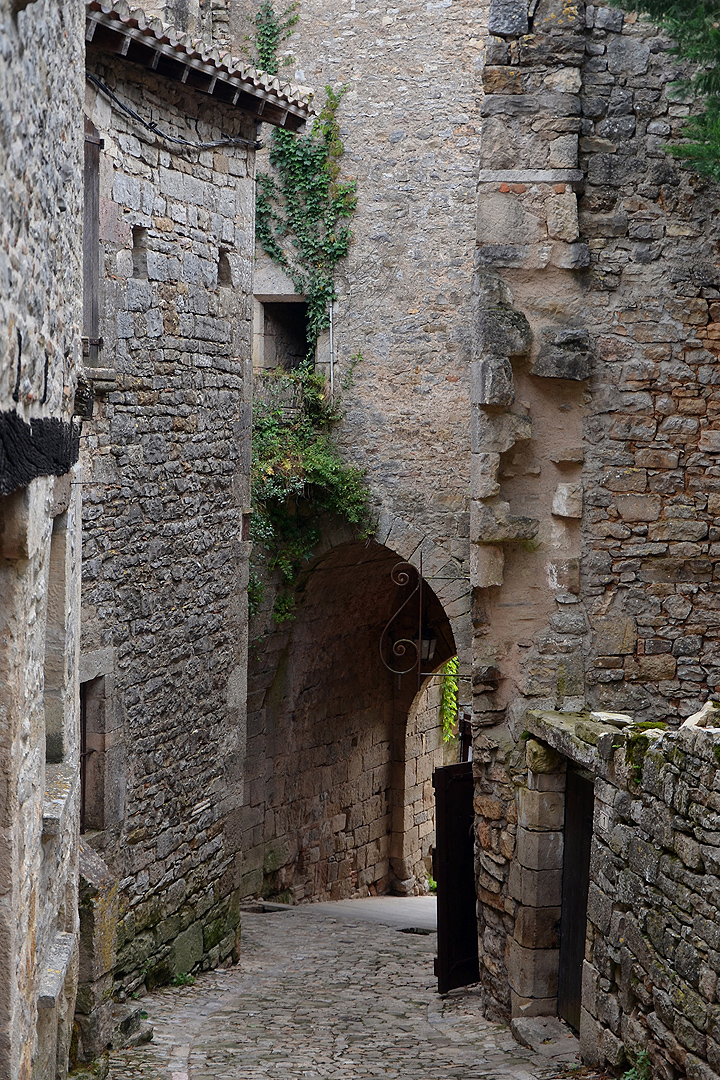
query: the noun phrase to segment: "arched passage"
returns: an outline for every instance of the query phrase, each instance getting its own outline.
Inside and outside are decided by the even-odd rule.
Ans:
[[[335,899],[375,890],[411,891],[418,861],[425,852],[420,837],[423,799],[428,802],[431,766],[440,763],[434,746],[424,737],[420,715],[428,706],[428,694],[419,693],[415,676],[396,677],[382,665],[378,647],[385,625],[407,594],[389,576],[399,559],[397,553],[375,542],[350,542],[337,546],[318,559],[299,586],[296,616],[291,625],[265,638],[251,657],[243,853],[244,891],[298,900],[315,896]],[[424,585],[427,622],[439,638],[433,668],[456,652],[451,626],[435,593]],[[413,635],[417,608],[392,628],[399,638]],[[415,725],[408,734],[409,713]]]

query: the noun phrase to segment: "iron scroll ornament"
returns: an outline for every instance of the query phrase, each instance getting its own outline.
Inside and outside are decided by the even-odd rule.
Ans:
[[[381,635],[379,643],[380,656],[384,665],[391,673],[401,676],[416,670],[420,678],[420,672],[422,605],[422,571],[409,562],[399,561],[392,569],[390,575],[392,582],[401,587],[408,585],[411,580],[410,570],[417,574],[417,583],[414,589],[388,621]],[[401,660],[408,654],[408,648],[412,650],[414,657],[409,667],[396,668],[389,663],[384,654],[386,640],[390,637],[390,627],[410,603],[417,594],[418,598],[419,622],[418,639],[400,638],[392,643],[392,656]]]

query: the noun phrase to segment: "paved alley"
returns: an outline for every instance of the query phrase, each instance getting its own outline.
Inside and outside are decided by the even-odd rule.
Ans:
[[[412,922],[391,914],[388,926],[348,905],[307,905],[280,911],[243,913],[242,960],[236,967],[200,975],[193,987],[169,988],[146,997],[143,1003],[156,1032],[151,1044],[111,1054],[110,1080],[280,1080],[385,1078],[399,1080],[551,1080],[567,1075],[562,1066],[517,1044],[507,1028],[482,1020],[476,991],[456,991],[443,1000],[436,994],[433,969],[436,935],[427,931],[429,907],[404,908],[401,915],[415,916]],[[402,922],[425,933],[405,933],[398,924]]]

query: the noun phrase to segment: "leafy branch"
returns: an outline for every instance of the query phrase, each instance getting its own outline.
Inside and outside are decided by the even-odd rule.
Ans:
[[[254,23],[255,30],[254,41],[258,66],[268,74],[277,75],[280,65],[278,53],[280,45],[290,37],[299,18],[299,2],[293,2],[280,16],[275,12],[272,0],[263,0],[255,16]],[[292,62],[292,57],[286,57],[282,64],[286,65]]]
[[[694,73],[671,84],[671,93],[692,97],[699,105],[698,112],[686,120],[681,133],[687,141],[669,146],[668,150],[676,157],[685,161],[698,173],[720,181],[720,0],[611,0],[614,6],[648,15],[651,21],[675,42],[671,54],[696,66]]]
[[[339,419],[338,409],[328,400],[324,379],[313,371],[303,368],[296,372],[265,376],[253,408],[253,454],[251,476],[253,512],[250,535],[256,552],[264,551],[266,568],[279,573],[281,587],[272,612],[277,623],[293,617],[293,588],[299,573],[320,541],[322,519],[327,513],[339,516],[355,527],[362,536],[370,533],[370,509],[363,471],[343,463],[331,439],[331,428]],[[256,611],[262,598],[263,588],[257,563],[252,570],[250,589],[251,612]]]

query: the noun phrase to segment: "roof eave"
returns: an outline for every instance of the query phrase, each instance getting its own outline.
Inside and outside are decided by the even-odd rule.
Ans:
[[[248,78],[245,73],[200,54],[193,48],[188,49],[184,43],[173,44],[159,37],[150,26],[143,29],[123,19],[113,10],[103,11],[98,3],[86,6],[86,42],[88,49],[116,55],[224,103],[234,106],[264,122],[296,132],[302,131],[311,113],[309,98],[293,101],[284,92],[278,81],[254,72],[255,78]],[[261,80],[272,84],[270,89],[260,84]]]

